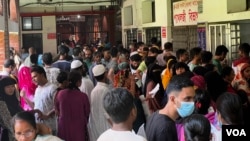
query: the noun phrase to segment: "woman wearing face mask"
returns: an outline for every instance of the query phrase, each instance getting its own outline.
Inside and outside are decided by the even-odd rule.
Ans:
[[[15,139],[18,141],[52,141],[50,140],[57,141],[62,141],[61,139],[55,136],[49,135],[50,134],[44,135],[40,135],[39,132],[37,125],[35,121],[35,117],[33,113],[25,111],[24,112],[20,112],[16,114],[13,118],[13,127],[15,135]]]
[[[218,123],[212,124],[211,128],[211,132],[213,137],[212,141],[221,141],[222,137],[221,138],[222,134],[221,129],[222,129],[222,125],[243,125],[243,118],[242,103],[239,96],[238,95],[226,92],[219,96],[216,102],[217,114],[216,112],[217,122]]]

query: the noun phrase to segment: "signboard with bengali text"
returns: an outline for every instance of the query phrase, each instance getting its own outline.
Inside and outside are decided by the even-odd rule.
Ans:
[[[173,18],[174,26],[180,26],[193,25],[197,25],[198,13],[198,5],[200,0],[186,0],[184,1],[174,2],[173,5]]]

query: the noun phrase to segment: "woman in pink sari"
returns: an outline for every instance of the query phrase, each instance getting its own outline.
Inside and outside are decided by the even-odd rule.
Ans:
[[[22,97],[23,93],[25,93],[25,96],[31,101],[33,101],[34,94],[37,86],[33,83],[31,75],[31,66],[24,66],[22,67],[21,67],[18,73],[18,81],[19,87],[21,91],[20,93],[21,97],[21,107],[25,110],[32,110],[33,108],[26,102],[25,98]],[[32,54],[31,56],[30,54],[30,59],[32,64],[36,65],[37,63],[38,58],[36,54]]]

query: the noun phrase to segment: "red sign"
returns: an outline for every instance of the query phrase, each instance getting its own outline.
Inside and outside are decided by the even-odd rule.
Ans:
[[[166,31],[166,27],[162,27],[161,30],[161,32],[162,36],[161,34],[162,38],[166,38],[167,34]]]
[[[56,39],[56,33],[48,33],[47,35],[47,39]]]

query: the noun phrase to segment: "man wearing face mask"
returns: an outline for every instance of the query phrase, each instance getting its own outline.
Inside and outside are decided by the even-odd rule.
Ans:
[[[171,80],[166,90],[166,93],[168,97],[168,101],[163,109],[160,110],[153,113],[146,124],[146,128],[145,128],[148,141],[178,141],[176,126],[175,122],[177,118],[181,117],[183,118],[188,116],[192,114],[194,110],[194,100],[195,92],[193,87],[194,85],[192,81],[186,77],[181,75],[175,75]]]

